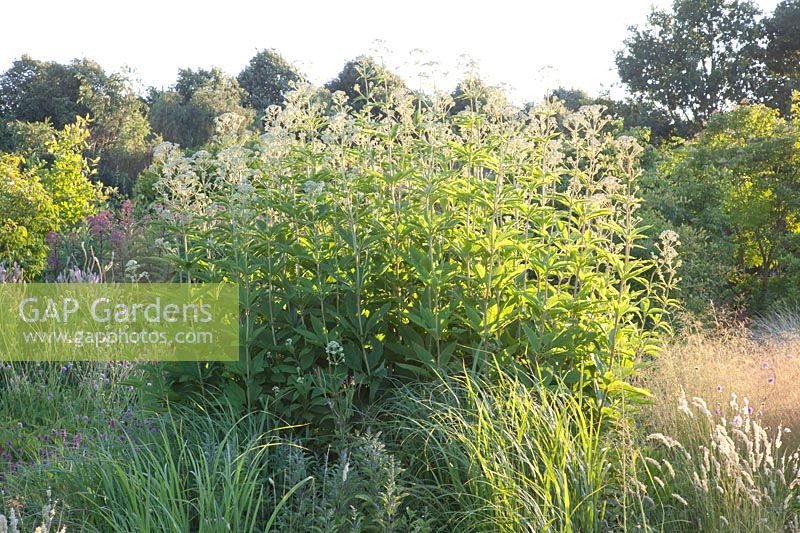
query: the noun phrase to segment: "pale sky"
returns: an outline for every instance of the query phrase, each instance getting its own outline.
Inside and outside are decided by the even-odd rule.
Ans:
[[[547,90],[560,86],[581,88],[595,94],[607,90],[620,95],[613,54],[621,46],[629,25],[643,23],[652,5],[669,6],[672,0],[486,0],[482,2],[402,0],[397,2],[365,1],[251,1],[233,0],[206,2],[139,0],[135,2],[14,0],[3,5],[3,22],[0,37],[0,70],[6,70],[14,59],[26,53],[36,58],[66,62],[75,57],[90,57],[111,71],[131,66],[143,84],[166,88],[174,82],[178,68],[216,66],[235,76],[258,50],[273,47],[319,85],[335,77],[347,60],[379,48],[390,50],[384,53],[385,64],[405,77],[413,88],[419,87],[414,50],[424,50],[426,59],[438,62],[440,87],[449,90],[455,85],[464,54],[476,61],[482,77],[491,83],[508,85],[516,101],[539,99]],[[770,13],[779,0],[756,0],[763,10]]]

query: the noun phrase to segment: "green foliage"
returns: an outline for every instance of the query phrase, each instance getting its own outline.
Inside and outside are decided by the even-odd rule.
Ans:
[[[66,125],[63,129],[55,133],[55,138],[47,142],[45,146],[49,161],[33,161],[32,163],[44,186],[53,201],[53,207],[58,222],[55,231],[80,223],[86,216],[96,213],[97,207],[106,199],[102,187],[89,179],[95,171],[83,154],[89,135],[89,131],[86,122],[79,117],[75,123]]]
[[[35,60],[26,55],[13,63],[11,68],[0,76],[0,115],[6,120],[18,120],[26,122],[42,122],[49,119],[58,130],[75,121],[76,116],[86,116],[90,111],[88,105],[81,101],[81,88],[85,85],[97,92],[107,81],[107,76],[99,65],[89,60],[75,60],[66,65],[53,62],[46,62]]]
[[[765,27],[769,42],[767,49],[770,68],[780,73],[800,77],[800,31],[800,2],[796,0],[784,0],[776,6],[772,16],[765,21]]]
[[[136,94],[130,81],[123,75],[111,75],[100,89],[95,89],[85,83],[81,88],[81,102],[88,106],[90,113],[90,134],[88,149],[99,159],[97,171],[98,176],[106,185],[116,187],[122,194],[129,194],[136,178],[149,162],[149,152],[152,146],[152,134],[147,116],[148,108],[145,102]]]
[[[620,77],[632,92],[664,108],[677,119],[687,121],[699,126],[709,119],[714,112],[723,110],[744,99],[767,101],[774,95],[776,86],[764,66],[763,31],[757,21],[759,11],[750,0],[675,0],[671,12],[655,9],[650,15],[644,28],[633,27],[625,43],[625,49],[618,52],[616,61]]]
[[[140,367],[127,363],[68,363],[64,364],[13,363],[0,365],[0,488],[13,497],[16,518],[29,524],[49,501],[41,497],[50,489],[63,500],[57,520],[71,531],[242,531],[319,531],[400,532],[428,531],[424,515],[407,509],[411,481],[376,433],[341,432],[330,448],[320,452],[307,448],[315,442],[292,440],[276,415],[261,410],[242,417],[227,405],[205,402],[169,407],[167,413],[151,411],[145,392],[151,389]]]
[[[395,93],[394,108],[370,102],[359,112],[352,112],[339,92],[331,115],[310,87],[291,93],[286,108],[273,115],[263,138],[243,141],[219,136],[208,152],[185,156],[173,146],[160,147],[152,170],[161,176],[155,186],[163,243],[183,279],[236,281],[242,289],[244,354],[238,364],[176,366],[157,371],[176,398],[192,391],[220,390],[233,402],[253,408],[277,395],[287,418],[320,421],[328,412],[325,391],[313,383],[320,373],[335,391],[351,375],[361,400],[377,396],[390,377],[411,378],[462,367],[485,370],[491,353],[505,369],[538,367],[545,381],[559,379],[593,397],[598,408],[613,404],[627,388],[622,380],[631,371],[634,359],[655,349],[662,320],[668,310],[673,238],[666,234],[660,259],[633,256],[643,236],[636,214],[639,145],[631,138],[615,139],[604,131],[609,121],[596,106],[559,119],[560,107],[547,105],[522,115],[495,92],[485,94],[485,107],[452,116],[450,98],[437,95],[417,112],[411,93]]]
[[[404,81],[370,56],[361,56],[347,62],[338,76],[324,86],[332,93],[339,91],[343,92],[347,97],[349,105],[354,109],[358,111],[362,110],[365,105],[374,106],[377,111],[378,103],[390,101],[393,93],[397,91],[403,91],[406,87]]]
[[[273,525],[275,531],[290,533],[297,531],[334,532],[338,531],[416,533],[432,531],[430,521],[424,514],[405,506],[411,502],[408,480],[394,456],[387,451],[379,435],[367,433],[348,436],[346,440],[320,457],[313,456],[298,447],[283,447],[274,451],[278,458],[274,471],[277,475],[273,479],[275,505],[281,493],[288,496]],[[300,487],[291,493],[291,487]]]
[[[207,143],[213,136],[216,118],[226,113],[234,113],[247,118],[246,125],[253,122],[253,112],[243,107],[242,102],[246,98],[246,94],[237,81],[227,76],[220,70],[215,68],[209,71],[186,69],[179,71],[178,79],[172,90],[161,92],[154,92],[151,97],[150,123],[154,131],[162,136],[164,140],[176,143],[188,148],[197,148]]]
[[[0,118],[5,124],[0,133],[0,148],[7,151],[24,152],[38,149],[36,140],[28,138],[33,131],[47,129],[50,125],[58,130],[82,117],[89,117],[92,126],[86,148],[88,157],[99,157],[98,176],[107,185],[118,186],[128,192],[135,176],[146,166],[147,153],[150,143],[150,131],[145,103],[134,92],[130,81],[125,74],[107,75],[99,65],[89,60],[75,60],[66,65],[53,62],[43,62],[24,56],[0,77]],[[20,128],[29,130],[21,135]],[[24,127],[20,123],[31,124]]]
[[[264,50],[257,53],[237,77],[238,83],[247,93],[246,104],[255,110],[261,116],[269,106],[282,104],[293,83],[303,81],[303,76],[275,50]]]
[[[82,153],[89,134],[85,121],[79,118],[76,123],[66,125],[60,132],[45,124],[40,126],[27,128],[31,138],[37,139],[37,146],[30,145],[26,157],[12,154],[0,154],[0,165],[6,178],[0,186],[0,198],[2,229],[0,240],[0,257],[10,263],[16,262],[23,266],[29,276],[34,276],[43,268],[47,250],[45,238],[49,232],[73,227],[95,212],[105,198],[102,188],[90,180],[93,171]]]
[[[419,384],[399,389],[381,414],[388,435],[398,446],[397,455],[405,460],[419,483],[420,505],[431,505],[432,515],[441,520],[440,530],[560,532],[603,532],[614,522],[609,501],[614,493],[614,471],[609,467],[612,455],[602,419],[594,419],[579,399],[565,391],[529,386],[505,374],[493,383],[468,373],[454,380],[431,385]]]
[[[43,267],[47,251],[45,240],[46,233],[52,230],[56,224],[53,201],[36,175],[23,168],[23,158],[10,154],[0,154],[0,175],[4,176],[0,184],[0,262],[11,264],[15,262],[27,271],[36,272]]]
[[[665,152],[657,177],[648,182],[649,209],[678,229],[685,241],[698,243],[688,249],[681,274],[686,282],[683,288],[689,298],[697,297],[722,303],[731,290],[744,295],[751,307],[758,310],[780,298],[796,298],[794,290],[799,272],[794,258],[798,249],[798,211],[800,207],[797,185],[800,178],[800,160],[797,148],[800,144],[800,132],[795,123],[782,118],[776,110],[758,105],[741,107],[734,111],[714,116],[705,130],[696,138]]]
[[[152,431],[130,431],[119,441],[93,447],[92,455],[69,472],[55,467],[53,472],[69,490],[69,503],[86,513],[84,528],[97,531],[196,531],[200,532],[235,531],[256,531],[269,515],[266,498],[269,489],[266,482],[268,462],[273,448],[278,445],[277,437],[270,434],[269,417],[254,415],[244,419],[198,412],[156,418]]]

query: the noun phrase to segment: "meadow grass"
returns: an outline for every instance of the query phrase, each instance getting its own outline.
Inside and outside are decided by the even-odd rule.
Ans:
[[[505,375],[493,383],[468,372],[462,375],[433,384],[402,387],[385,407],[383,429],[398,447],[398,454],[418,481],[417,496],[435,508],[444,529],[471,531],[603,531],[606,524],[607,498],[611,492],[610,451],[602,433],[603,421],[576,396],[538,386],[525,386],[518,380]]]
[[[659,356],[645,368],[642,377],[643,383],[654,394],[654,404],[645,423],[669,432],[683,423],[676,419],[674,411],[675,400],[683,389],[687,397],[703,397],[712,411],[722,409],[728,404],[731,393],[748,399],[760,424],[773,429],[779,425],[800,428],[800,389],[796,386],[800,379],[800,336],[792,332],[790,317],[784,313],[781,320],[764,318],[750,328],[739,325],[727,325],[709,329],[689,330],[667,345]]]

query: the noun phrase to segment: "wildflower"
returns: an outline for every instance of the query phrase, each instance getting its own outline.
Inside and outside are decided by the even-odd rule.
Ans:
[[[769,363],[765,361],[764,360],[761,365],[763,369],[768,369],[769,367]]]
[[[767,380],[767,381],[769,384],[773,384],[775,382],[775,378],[773,377],[769,377]]]
[[[741,426],[743,421],[742,417],[738,414],[732,418],[732,426],[737,428]]]
[[[723,388],[721,384],[718,384],[716,388],[717,392],[720,393],[722,392]]]
[[[343,356],[344,352],[343,347],[336,341],[331,341],[327,344],[325,349],[328,363],[332,366],[337,366],[345,361]]]
[[[304,184],[303,188],[304,192],[308,195],[311,200],[315,199],[319,196],[322,195],[325,189],[325,182],[316,182],[312,180],[307,180]]]

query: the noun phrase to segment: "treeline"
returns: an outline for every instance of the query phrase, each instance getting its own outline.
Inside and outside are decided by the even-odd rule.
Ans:
[[[569,110],[599,104],[618,119],[610,127],[650,144],[645,156],[645,216],[655,232],[675,228],[684,244],[684,300],[697,310],[709,304],[763,308],[779,297],[795,299],[795,281],[800,281],[800,174],[798,130],[792,96],[800,86],[800,0],[783,0],[772,13],[762,14],[750,0],[675,0],[670,10],[654,10],[643,27],[632,27],[616,59],[619,76],[630,92],[624,100],[590,95],[579,89],[559,88],[545,96],[561,100]],[[85,58],[62,64],[23,56],[0,76],[0,144],[4,174],[16,177],[0,186],[0,202],[12,205],[0,215],[0,261],[26,262],[33,273],[43,269],[47,233],[67,231],[81,218],[96,214],[113,187],[117,204],[147,189],[146,177],[155,147],[166,140],[191,153],[207,145],[213,138],[218,117],[232,113],[242,118],[235,123],[243,135],[261,132],[269,106],[282,106],[291,89],[307,77],[272,49],[258,52],[236,77],[215,68],[178,70],[176,82],[167,89],[137,90],[128,72],[108,73],[98,64]],[[368,101],[391,102],[395,91],[406,86],[403,80],[372,58],[363,55],[346,63],[338,76],[324,85],[330,95],[341,90],[349,106],[359,112]],[[486,106],[487,86],[472,74],[454,88],[450,113],[456,114]],[[70,205],[75,205],[71,219],[59,214]],[[19,202],[24,197],[38,197],[37,202]],[[319,105],[331,106],[333,98]]]

